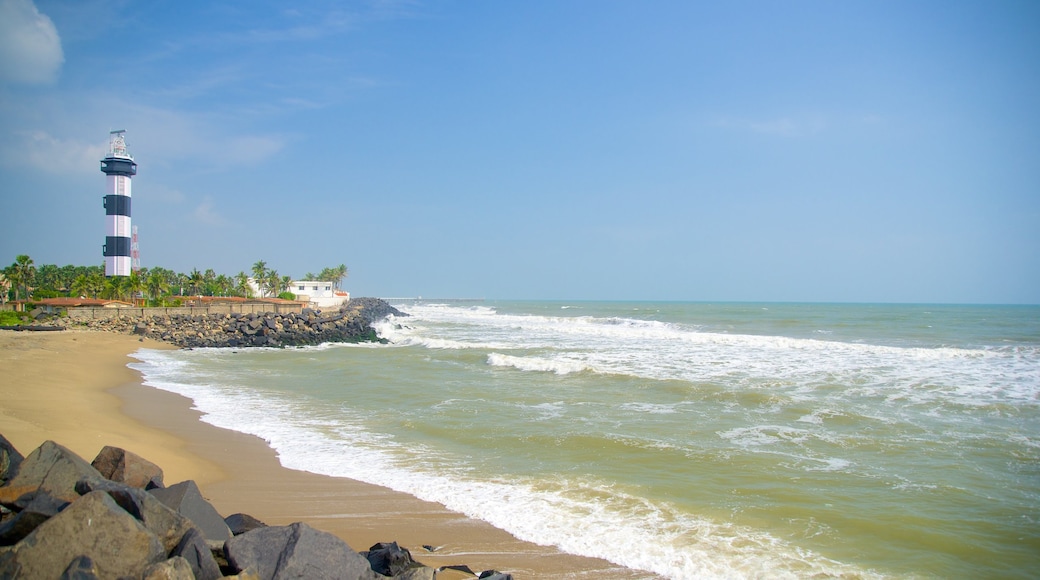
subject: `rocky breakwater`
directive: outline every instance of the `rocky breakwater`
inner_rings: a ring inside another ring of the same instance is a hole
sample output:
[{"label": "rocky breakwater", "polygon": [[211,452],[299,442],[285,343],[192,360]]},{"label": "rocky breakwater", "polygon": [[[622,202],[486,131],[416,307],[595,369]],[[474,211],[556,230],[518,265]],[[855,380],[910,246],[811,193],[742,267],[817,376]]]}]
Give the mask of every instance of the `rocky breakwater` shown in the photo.
[{"label": "rocky breakwater", "polygon": [[384,301],[376,298],[355,298],[338,311],[327,312],[306,308],[300,313],[274,313],[182,315],[157,315],[138,317],[120,316],[104,319],[95,319],[84,322],[82,327],[92,330],[135,334],[187,348],[208,347],[277,347],[315,345],[328,342],[372,342],[380,340],[370,324],[391,315],[407,316]]},{"label": "rocky breakwater", "polygon": [[105,446],[91,464],[58,443],[47,441],[25,458],[0,434],[0,579],[31,579],[94,580],[114,578],[148,580],[284,579],[375,580],[390,578],[405,580],[451,580],[469,578],[512,580],[512,575],[491,570],[477,574],[464,565],[430,567],[414,560],[408,550],[393,542],[376,544],[366,551],[357,552],[339,538],[301,523],[272,527],[247,514],[236,514],[223,518],[205,498],[192,480],[165,487],[161,467],[123,449]]}]

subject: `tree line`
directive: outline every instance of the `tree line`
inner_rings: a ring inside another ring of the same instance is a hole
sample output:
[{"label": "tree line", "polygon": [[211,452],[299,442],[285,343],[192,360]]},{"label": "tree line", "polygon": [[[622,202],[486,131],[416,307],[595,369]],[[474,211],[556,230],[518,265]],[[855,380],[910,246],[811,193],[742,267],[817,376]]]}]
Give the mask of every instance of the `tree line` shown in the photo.
[{"label": "tree line", "polygon": [[[13,300],[28,300],[61,297],[80,297],[131,301],[141,299],[154,306],[169,305],[184,296],[205,296],[276,297],[295,299],[290,289],[294,280],[291,276],[281,275],[261,260],[252,265],[249,276],[244,270],[232,276],[217,274],[212,268],[201,272],[196,268],[186,274],[160,267],[142,268],[128,276],[105,277],[104,266],[60,266],[49,264],[37,266],[29,255],[18,255],[12,264],[0,271],[0,304]],[[315,280],[331,282],[337,290],[348,273],[346,266],[325,267],[319,274],[307,273],[301,280]],[[256,291],[250,281],[255,283]]]}]

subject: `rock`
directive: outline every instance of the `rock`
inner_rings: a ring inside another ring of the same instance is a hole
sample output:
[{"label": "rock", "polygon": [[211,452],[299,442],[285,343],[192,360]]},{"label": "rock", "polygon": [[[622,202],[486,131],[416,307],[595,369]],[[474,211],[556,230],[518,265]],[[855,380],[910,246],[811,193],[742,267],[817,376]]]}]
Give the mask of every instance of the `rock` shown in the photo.
[{"label": "rock", "polygon": [[225,518],[225,522],[228,526],[232,534],[236,536],[254,529],[268,526],[265,523],[248,514],[237,513]]},{"label": "rock", "polygon": [[380,340],[371,327],[372,323],[389,315],[407,316],[380,299],[372,298],[355,298],[338,311],[327,315],[307,307],[300,313],[256,313],[232,315],[226,314],[146,316],[141,317],[125,316],[80,320],[75,323],[90,329],[136,335],[172,343],[184,348],[205,347],[237,347],[254,346],[265,347],[314,345],[326,342],[367,342]]},{"label": "rock", "polygon": [[46,521],[20,542],[0,562],[0,577],[59,578],[70,562],[80,556],[88,556],[96,564],[99,578],[139,577],[146,567],[164,559],[166,555],[158,539],[136,519],[118,506],[108,494],[99,491],[89,493],[73,503],[60,513]]},{"label": "rock", "polygon": [[176,512],[151,494],[143,490],[120,483],[103,480],[83,480],[78,483],[76,488],[79,493],[86,494],[95,491],[102,491],[109,494],[116,503],[139,521],[160,540],[167,554],[173,551],[188,531],[195,527],[194,523],[186,517]]},{"label": "rock", "polygon": [[417,567],[411,568],[393,577],[396,580],[434,580],[438,578],[436,569],[428,566],[421,566]]},{"label": "rock", "polygon": [[254,568],[250,568],[235,575],[229,576],[225,576],[223,580],[262,580],[258,572]]},{"label": "rock", "polygon": [[154,489],[149,492],[164,504],[176,512],[188,518],[203,534],[208,540],[226,541],[232,537],[230,530],[218,512],[208,501],[203,498],[197,485],[191,479],[163,489]]},{"label": "rock", "polygon": [[288,526],[272,526],[255,529],[228,540],[225,545],[225,552],[230,566],[237,571],[254,567],[262,579],[273,579],[306,578],[316,580],[379,580],[385,578],[371,570],[367,559],[353,550],[344,542],[331,534],[316,530],[303,523],[295,523]]},{"label": "rock", "polygon": [[217,563],[214,559],[210,549],[200,531],[196,528],[191,528],[175,549],[171,552],[170,556],[180,556],[189,564],[190,570],[196,580],[216,580],[223,576]]},{"label": "rock", "polygon": [[437,569],[436,578],[438,580],[472,580],[476,578],[476,574],[468,566],[462,565],[451,565],[447,566],[443,566]]},{"label": "rock", "polygon": [[0,436],[0,485],[4,485],[15,476],[24,457],[17,450],[1,433]]},{"label": "rock", "polygon": [[0,524],[0,545],[13,545],[20,541],[27,536],[41,524],[58,513],[67,506],[69,502],[55,498],[45,491],[36,491],[22,496],[15,503],[19,510],[17,514]]},{"label": "rock", "polygon": [[105,446],[91,464],[106,479],[143,489],[151,487],[163,487],[163,472],[160,467],[131,452],[113,446]]},{"label": "rock", "polygon": [[191,567],[186,559],[177,555],[164,561],[152,565],[146,568],[142,576],[142,580],[195,580],[195,576]]},{"label": "rock", "polygon": [[98,575],[99,571],[96,565],[90,557],[82,555],[72,560],[61,575],[60,580],[100,580]]},{"label": "rock", "polygon": [[71,502],[80,496],[75,490],[76,482],[82,479],[102,479],[101,474],[83,459],[66,448],[52,441],[46,441],[21,462],[18,473],[9,483],[10,488],[15,489],[31,487],[45,491],[54,497]]},{"label": "rock", "polygon": [[477,577],[482,580],[513,580],[512,575],[507,573],[503,573],[493,570],[488,570],[481,572]]},{"label": "rock", "polygon": [[412,567],[417,565],[408,550],[400,547],[395,541],[390,543],[379,543],[372,546],[369,551],[362,554],[366,557],[373,571],[386,576],[394,576]]}]

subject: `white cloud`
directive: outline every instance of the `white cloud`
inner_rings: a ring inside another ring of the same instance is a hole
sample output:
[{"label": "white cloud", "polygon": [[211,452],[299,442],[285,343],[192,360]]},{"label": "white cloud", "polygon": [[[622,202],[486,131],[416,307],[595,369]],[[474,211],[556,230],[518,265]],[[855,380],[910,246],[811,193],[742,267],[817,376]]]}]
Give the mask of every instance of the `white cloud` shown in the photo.
[{"label": "white cloud", "polygon": [[205,225],[216,226],[221,226],[226,224],[227,220],[215,211],[212,199],[207,197],[196,207],[193,213],[194,219]]},{"label": "white cloud", "polygon": [[0,0],[0,82],[19,84],[45,84],[54,82],[57,78],[64,59],[60,37],[51,19],[39,12],[31,0]]},{"label": "white cloud", "polygon": [[107,142],[92,143],[70,139],[57,138],[42,130],[15,132],[13,140],[4,144],[3,159],[9,165],[26,163],[48,173],[78,173],[85,174],[99,171],[99,164],[107,149]]}]

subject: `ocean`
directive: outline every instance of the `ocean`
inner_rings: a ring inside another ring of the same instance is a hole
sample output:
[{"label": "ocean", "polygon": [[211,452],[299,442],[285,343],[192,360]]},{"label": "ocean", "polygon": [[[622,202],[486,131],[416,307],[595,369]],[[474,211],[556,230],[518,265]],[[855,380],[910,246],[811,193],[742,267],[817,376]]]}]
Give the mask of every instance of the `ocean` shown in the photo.
[{"label": "ocean", "polygon": [[670,578],[1036,578],[1040,572],[1040,306],[887,305],[536,301],[404,302],[394,304],[409,315],[380,322],[376,329],[389,343],[278,349],[140,350],[131,366],[144,374],[146,384],[188,396],[211,424],[254,434],[268,441],[286,467],[370,482],[440,503],[528,540]]}]

